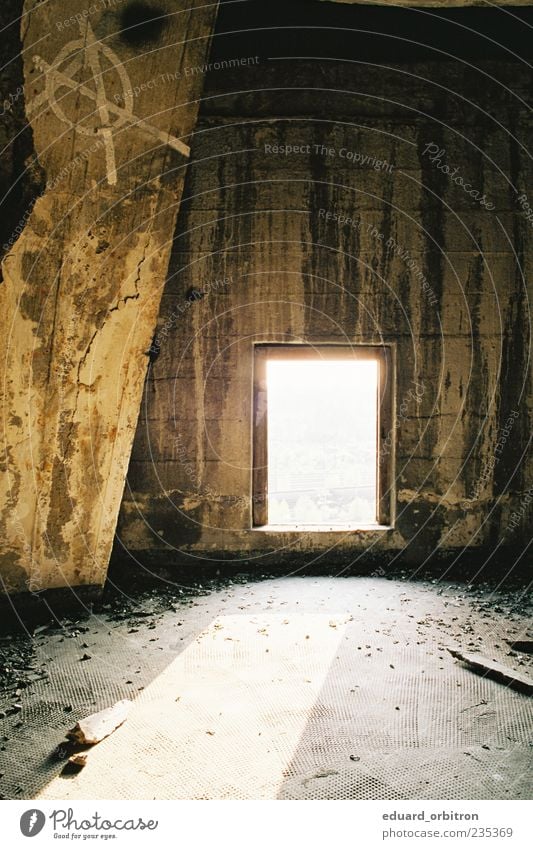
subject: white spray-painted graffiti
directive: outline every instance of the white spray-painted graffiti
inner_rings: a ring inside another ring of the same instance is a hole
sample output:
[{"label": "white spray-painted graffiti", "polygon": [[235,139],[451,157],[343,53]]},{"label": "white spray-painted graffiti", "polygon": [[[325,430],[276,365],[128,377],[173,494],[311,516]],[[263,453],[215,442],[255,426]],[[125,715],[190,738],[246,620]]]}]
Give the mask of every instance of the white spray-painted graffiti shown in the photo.
[{"label": "white spray-painted graffiti", "polygon": [[[114,51],[108,46],[97,40],[88,21],[80,22],[80,38],[65,44],[51,65],[39,56],[34,57],[34,64],[46,77],[44,90],[29,102],[27,109],[30,120],[39,114],[39,110],[49,104],[57,118],[80,134],[94,138],[96,132],[104,143],[107,181],[111,186],[117,183],[116,159],[113,133],[128,125],[143,131],[187,157],[190,153],[190,148],[179,139],[163,131],[133,114],[132,84],[124,66]],[[76,115],[75,120],[67,115],[67,92],[75,92],[84,98],[90,109],[83,117]],[[122,92],[123,107],[107,97],[106,82],[111,80],[111,74],[116,75]],[[88,69],[91,78],[86,80]]]}]

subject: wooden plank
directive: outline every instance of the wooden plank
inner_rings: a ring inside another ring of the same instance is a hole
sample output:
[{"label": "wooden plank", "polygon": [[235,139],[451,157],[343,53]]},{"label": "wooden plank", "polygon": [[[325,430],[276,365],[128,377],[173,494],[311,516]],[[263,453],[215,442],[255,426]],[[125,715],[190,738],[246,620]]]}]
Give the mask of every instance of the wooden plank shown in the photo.
[{"label": "wooden plank", "polygon": [[510,668],[476,653],[457,651],[459,650],[448,649],[454,658],[462,661],[475,671],[506,684],[512,688],[531,695],[533,692],[533,680],[526,675],[516,672]]},{"label": "wooden plank", "polygon": [[296,343],[292,344],[278,343],[256,345],[255,353],[256,359],[261,356],[266,357],[270,360],[274,359],[281,360],[307,360],[314,359],[319,361],[330,360],[374,360],[383,356],[384,346],[358,343],[350,345],[324,342],[313,345]]},{"label": "wooden plank", "polygon": [[514,641],[506,640],[511,649],[520,653],[533,654],[533,640],[522,640]]}]

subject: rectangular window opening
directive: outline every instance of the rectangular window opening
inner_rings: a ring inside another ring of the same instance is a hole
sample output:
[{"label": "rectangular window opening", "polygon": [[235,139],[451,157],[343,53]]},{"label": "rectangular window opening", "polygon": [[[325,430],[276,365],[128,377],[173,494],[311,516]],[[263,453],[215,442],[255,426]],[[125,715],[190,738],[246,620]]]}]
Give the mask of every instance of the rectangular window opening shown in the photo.
[{"label": "rectangular window opening", "polygon": [[254,379],[254,416],[253,513],[254,525],[268,529],[321,530],[369,529],[390,524],[390,452],[382,449],[383,442],[391,431],[390,396],[390,351],[384,346],[261,346],[255,348]]}]

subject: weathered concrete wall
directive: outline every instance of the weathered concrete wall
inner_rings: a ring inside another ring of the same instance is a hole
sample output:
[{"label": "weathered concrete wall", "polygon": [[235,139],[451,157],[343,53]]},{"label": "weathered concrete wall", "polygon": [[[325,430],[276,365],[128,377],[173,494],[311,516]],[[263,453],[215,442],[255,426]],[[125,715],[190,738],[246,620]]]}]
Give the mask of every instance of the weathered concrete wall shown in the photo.
[{"label": "weathered concrete wall", "polygon": [[[528,506],[516,528],[509,515],[522,505],[533,482],[533,470],[528,449],[531,396],[529,300],[531,225],[516,198],[531,183],[526,106],[529,80],[518,65],[485,65],[479,72],[451,63],[383,70],[303,61],[248,67],[230,80],[222,72],[212,75],[194,142],[194,155],[178,223],[171,268],[159,315],[159,355],[149,371],[119,522],[119,541],[142,562],[158,554],[169,563],[188,554],[190,563],[221,556],[248,558],[252,552],[286,551],[397,552],[420,564],[431,552],[521,542],[527,530]],[[250,530],[252,343],[285,341],[358,343],[383,341],[396,344],[395,528],[383,533],[281,535]],[[199,301],[187,302],[185,294],[191,286],[209,293]],[[298,153],[273,152],[269,145],[299,146]],[[357,224],[339,224],[325,213],[351,217]],[[451,177],[460,175],[478,196],[474,198]],[[419,405],[414,398],[414,381],[425,388]],[[433,163],[428,151],[446,149]]]},{"label": "weathered concrete wall", "polygon": [[0,292],[0,336],[2,348],[2,476],[0,484],[0,575],[8,592],[104,583],[141,396],[149,346],[159,307],[187,160],[185,144],[195,123],[203,75],[181,73],[205,62],[217,5],[161,0],[156,4],[60,0],[47,4],[26,0],[21,20],[25,103],[39,164],[46,176],[46,189],[28,214],[23,234],[6,237]]}]

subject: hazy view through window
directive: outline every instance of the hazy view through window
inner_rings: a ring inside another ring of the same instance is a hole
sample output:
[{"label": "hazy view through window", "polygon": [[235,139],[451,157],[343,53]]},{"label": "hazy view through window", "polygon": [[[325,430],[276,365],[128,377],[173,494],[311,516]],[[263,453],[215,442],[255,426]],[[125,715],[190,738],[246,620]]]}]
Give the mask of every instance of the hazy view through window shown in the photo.
[{"label": "hazy view through window", "polygon": [[268,426],[268,524],[343,525],[363,524],[376,522],[376,431],[378,364],[375,360],[273,360],[267,361]]}]

